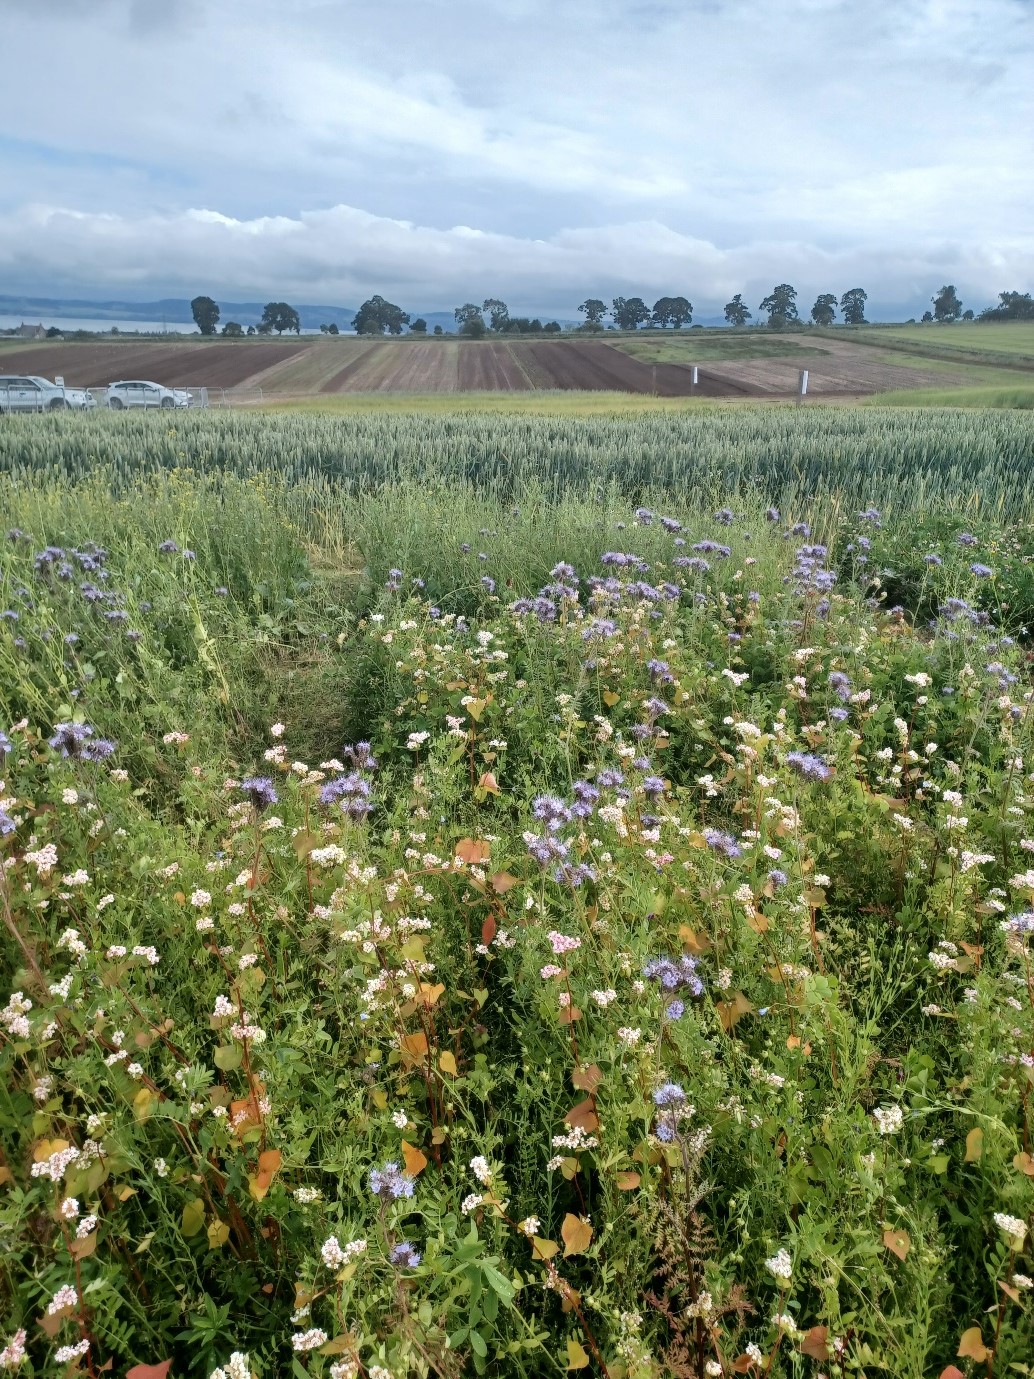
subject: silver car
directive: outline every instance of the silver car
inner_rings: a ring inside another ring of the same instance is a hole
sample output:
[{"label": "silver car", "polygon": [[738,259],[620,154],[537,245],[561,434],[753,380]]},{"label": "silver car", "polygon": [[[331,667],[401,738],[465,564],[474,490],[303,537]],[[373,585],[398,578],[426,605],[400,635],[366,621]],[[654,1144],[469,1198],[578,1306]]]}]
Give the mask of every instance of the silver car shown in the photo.
[{"label": "silver car", "polygon": [[149,381],[120,381],[109,385],[107,392],[107,406],[115,411],[130,408],[185,408],[190,406],[191,396],[188,390],[171,388]]},{"label": "silver car", "polygon": [[61,411],[66,409],[85,410],[96,407],[96,399],[85,389],[66,387],[63,382],[53,382],[39,376],[0,376],[0,413]]}]

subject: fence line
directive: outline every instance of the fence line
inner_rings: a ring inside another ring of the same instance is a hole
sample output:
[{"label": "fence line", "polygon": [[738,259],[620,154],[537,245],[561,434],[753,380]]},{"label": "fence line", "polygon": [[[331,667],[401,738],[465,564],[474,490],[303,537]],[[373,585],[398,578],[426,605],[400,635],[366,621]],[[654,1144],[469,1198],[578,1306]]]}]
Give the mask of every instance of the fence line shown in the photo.
[{"label": "fence line", "polygon": [[[21,412],[43,413],[51,410],[59,392],[65,407],[72,409],[76,404],[67,401],[68,392],[88,393],[94,400],[98,408],[109,409],[109,389],[105,387],[74,389],[58,384],[52,393],[39,392],[38,397],[31,397],[29,388],[0,383],[0,413]],[[214,388],[198,385],[181,385],[172,390],[189,396],[187,405],[190,409],[229,408],[261,405],[267,398],[262,387],[242,387]],[[129,404],[125,410],[143,410],[143,408]],[[146,410],[160,410],[149,406]]]}]

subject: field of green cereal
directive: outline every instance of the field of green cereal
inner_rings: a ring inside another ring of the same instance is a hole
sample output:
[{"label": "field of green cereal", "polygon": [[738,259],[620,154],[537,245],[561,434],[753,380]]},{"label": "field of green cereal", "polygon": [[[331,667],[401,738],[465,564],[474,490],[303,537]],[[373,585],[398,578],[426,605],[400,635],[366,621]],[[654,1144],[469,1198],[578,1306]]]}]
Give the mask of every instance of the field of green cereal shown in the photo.
[{"label": "field of green cereal", "polygon": [[1034,756],[1030,647],[1034,616],[1034,416],[1027,413],[741,408],[587,416],[380,413],[9,419],[0,442],[0,1369],[96,1376],[335,1379],[778,1376],[782,1379],[1032,1375]]}]

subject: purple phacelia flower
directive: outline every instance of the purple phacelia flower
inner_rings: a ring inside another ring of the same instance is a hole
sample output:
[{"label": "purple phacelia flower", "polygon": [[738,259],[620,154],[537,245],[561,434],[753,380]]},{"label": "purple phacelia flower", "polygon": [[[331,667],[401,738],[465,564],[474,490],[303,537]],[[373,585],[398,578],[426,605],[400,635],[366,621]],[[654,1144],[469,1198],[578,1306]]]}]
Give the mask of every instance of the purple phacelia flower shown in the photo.
[{"label": "purple phacelia flower", "polygon": [[539,821],[545,823],[549,832],[557,832],[565,824],[571,821],[571,810],[559,797],[548,795],[542,795],[535,798],[532,803],[532,814]]},{"label": "purple phacelia flower", "polygon": [[703,830],[703,836],[708,846],[714,850],[721,852],[729,859],[733,860],[742,856],[742,849],[732,835],[717,829],[709,827]]},{"label": "purple phacelia flower", "polygon": [[657,983],[664,993],[674,993],[683,989],[695,996],[700,996],[703,991],[703,984],[696,970],[697,966],[696,960],[688,954],[684,954],[676,960],[666,956],[649,959],[644,966],[643,973],[646,978]]},{"label": "purple phacelia flower", "polygon": [[786,763],[799,774],[808,779],[819,781],[826,781],[832,776],[832,768],[819,756],[812,753],[797,751],[793,751],[787,754]]},{"label": "purple phacelia flower", "polygon": [[675,1083],[667,1082],[653,1091],[652,1098],[655,1105],[659,1108],[665,1109],[686,1104],[686,1094],[683,1088]]},{"label": "purple phacelia flower", "polygon": [[261,812],[266,808],[278,802],[278,795],[270,778],[266,777],[250,777],[242,780],[238,787],[248,798],[257,811]]},{"label": "purple phacelia flower", "polygon": [[851,697],[851,683],[848,676],[843,671],[832,671],[828,678],[829,685],[838,698],[845,702]]},{"label": "purple phacelia flower", "polygon": [[368,1179],[370,1193],[384,1201],[391,1201],[414,1197],[415,1185],[413,1179],[408,1177],[401,1171],[398,1161],[386,1163],[383,1168],[371,1170]]}]

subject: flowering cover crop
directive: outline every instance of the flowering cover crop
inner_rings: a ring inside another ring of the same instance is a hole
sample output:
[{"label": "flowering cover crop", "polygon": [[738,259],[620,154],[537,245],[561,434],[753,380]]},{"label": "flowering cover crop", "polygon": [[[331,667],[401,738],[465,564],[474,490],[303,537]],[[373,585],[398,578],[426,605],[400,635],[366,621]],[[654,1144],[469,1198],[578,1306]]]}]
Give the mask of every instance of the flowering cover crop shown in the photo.
[{"label": "flowering cover crop", "polygon": [[305,495],[178,475],[108,515],[90,492],[10,484],[3,499],[13,529],[0,557],[0,1207],[3,1371],[213,1377],[599,1374],[613,1378],[1031,1373],[1034,1026],[1034,752],[1025,632],[1000,588],[1024,569],[1020,547],[943,515],[905,528],[868,506],[820,521],[732,499],[716,513],[606,507],[585,527],[573,506],[510,508],[464,497],[422,545],[386,520],[397,494],[365,510],[359,573],[343,573],[331,543],[305,551],[281,512]]}]

